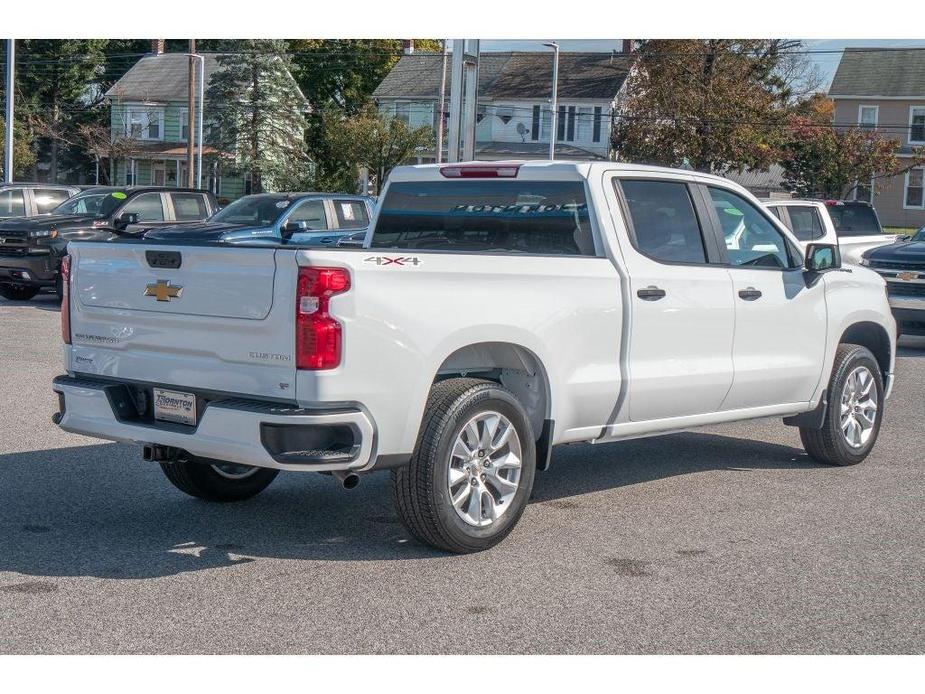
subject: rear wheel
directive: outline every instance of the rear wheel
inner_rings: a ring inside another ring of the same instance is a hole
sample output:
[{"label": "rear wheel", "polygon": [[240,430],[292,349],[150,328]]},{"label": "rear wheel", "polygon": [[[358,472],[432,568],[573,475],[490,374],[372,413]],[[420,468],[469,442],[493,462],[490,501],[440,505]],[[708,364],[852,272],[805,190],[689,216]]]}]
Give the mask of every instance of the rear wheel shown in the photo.
[{"label": "rear wheel", "polygon": [[840,344],[837,350],[828,389],[828,405],[822,429],[800,428],[800,434],[804,447],[811,457],[822,463],[844,466],[858,464],[866,458],[872,449],[878,436],[883,414],[883,382],[879,364],[873,354],[864,346],[849,344]]},{"label": "rear wheel", "polygon": [[27,301],[32,299],[40,290],[35,287],[7,284],[0,284],[0,295],[8,300],[21,301]]},{"label": "rear wheel", "polygon": [[393,491],[398,514],[404,525],[416,539],[437,548],[459,553],[480,551],[494,546],[510,533],[522,514],[532,489],[535,471],[535,438],[525,410],[512,393],[494,382],[473,379],[457,378],[440,382],[433,387],[426,407],[418,442],[410,464],[393,471]]},{"label": "rear wheel", "polygon": [[259,494],[277,477],[278,470],[237,464],[222,461],[193,458],[170,462],[166,462],[159,464],[166,477],[174,486],[188,495],[209,501],[224,502],[245,500]]}]

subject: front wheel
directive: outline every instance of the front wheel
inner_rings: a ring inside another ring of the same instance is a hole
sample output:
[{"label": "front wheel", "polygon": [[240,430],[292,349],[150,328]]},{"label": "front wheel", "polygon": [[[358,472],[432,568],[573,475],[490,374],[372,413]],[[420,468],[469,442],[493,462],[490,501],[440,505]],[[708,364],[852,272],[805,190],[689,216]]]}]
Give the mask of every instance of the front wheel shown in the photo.
[{"label": "front wheel", "polygon": [[35,287],[7,284],[0,284],[0,296],[12,301],[27,301],[32,299],[40,290]]},{"label": "front wheel", "polygon": [[863,461],[872,450],[878,436],[883,414],[883,382],[880,367],[874,355],[865,347],[852,344],[840,344],[837,350],[828,389],[828,405],[822,429],[800,428],[800,435],[805,449],[810,456],[819,462],[841,466],[854,465]]},{"label": "front wheel", "polygon": [[225,502],[245,500],[256,495],[265,489],[277,476],[278,470],[213,460],[192,458],[169,462],[164,462],[159,465],[167,478],[174,486],[188,495],[208,501]]},{"label": "front wheel", "polygon": [[526,412],[515,396],[497,383],[477,379],[456,378],[436,383],[431,391],[417,444],[409,465],[393,471],[393,493],[399,517],[410,533],[417,539],[436,548],[458,553],[469,553],[491,548],[509,534],[521,516],[531,492],[535,473],[535,437]]}]

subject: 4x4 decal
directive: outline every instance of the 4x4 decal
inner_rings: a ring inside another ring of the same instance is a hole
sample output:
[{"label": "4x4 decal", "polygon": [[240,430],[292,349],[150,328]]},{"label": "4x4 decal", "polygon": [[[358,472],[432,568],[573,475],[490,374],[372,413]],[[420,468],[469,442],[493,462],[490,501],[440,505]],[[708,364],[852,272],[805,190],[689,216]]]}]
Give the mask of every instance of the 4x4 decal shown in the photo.
[{"label": "4x4 decal", "polygon": [[419,258],[411,256],[372,256],[365,259],[364,262],[373,263],[380,266],[387,265],[400,265],[398,266],[412,265],[416,266],[422,263],[422,262]]}]

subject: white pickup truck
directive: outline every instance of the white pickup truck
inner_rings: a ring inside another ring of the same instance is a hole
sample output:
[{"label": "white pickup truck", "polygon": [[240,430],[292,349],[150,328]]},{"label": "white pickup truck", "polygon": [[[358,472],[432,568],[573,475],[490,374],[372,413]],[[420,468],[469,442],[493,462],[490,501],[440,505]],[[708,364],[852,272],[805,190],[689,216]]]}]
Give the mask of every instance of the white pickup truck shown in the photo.
[{"label": "white pickup truck", "polygon": [[863,252],[898,241],[900,235],[884,234],[875,209],[865,201],[814,200],[767,200],[763,203],[797,238],[803,247],[810,243],[838,244],[843,262],[860,265]]},{"label": "white pickup truck", "polygon": [[836,246],[811,244],[804,254],[794,236],[742,188],[721,178],[685,171],[609,163],[536,162],[402,167],[393,171],[363,248],[325,249],[136,241],[71,244],[62,321],[66,374],[53,381],[61,403],[54,419],[64,430],[112,440],[138,442],[178,489],[205,500],[226,501],[251,497],[266,487],[280,470],[329,472],[349,488],[373,470],[391,469],[397,513],[415,538],[447,551],[471,552],[493,546],[510,532],[527,504],[536,471],[548,468],[552,446],[576,442],[602,443],[751,418],[774,416],[799,427],[804,446],[815,460],[841,465],[860,463],[876,441],[893,376],[896,330],[881,277],[864,267],[841,268]]}]

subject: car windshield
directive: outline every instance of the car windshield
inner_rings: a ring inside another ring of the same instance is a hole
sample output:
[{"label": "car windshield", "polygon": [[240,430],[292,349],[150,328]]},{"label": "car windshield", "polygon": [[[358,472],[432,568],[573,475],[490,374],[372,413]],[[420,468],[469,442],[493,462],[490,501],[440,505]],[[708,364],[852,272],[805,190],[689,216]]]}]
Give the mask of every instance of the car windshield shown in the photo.
[{"label": "car windshield", "polygon": [[911,240],[916,241],[925,241],[925,227],[921,227],[912,237]]},{"label": "car windshield", "polygon": [[854,236],[877,235],[881,234],[882,230],[873,208],[866,204],[852,203],[842,203],[840,204],[827,206],[835,229],[838,236]]},{"label": "car windshield", "polygon": [[98,217],[106,217],[124,202],[127,197],[127,192],[116,190],[114,191],[90,191],[76,195],[52,210],[51,214],[58,215],[86,215]]},{"label": "car windshield", "polygon": [[279,196],[255,195],[242,198],[232,203],[215,214],[210,221],[232,224],[263,226],[268,226],[274,223],[292,203],[290,199]]}]

